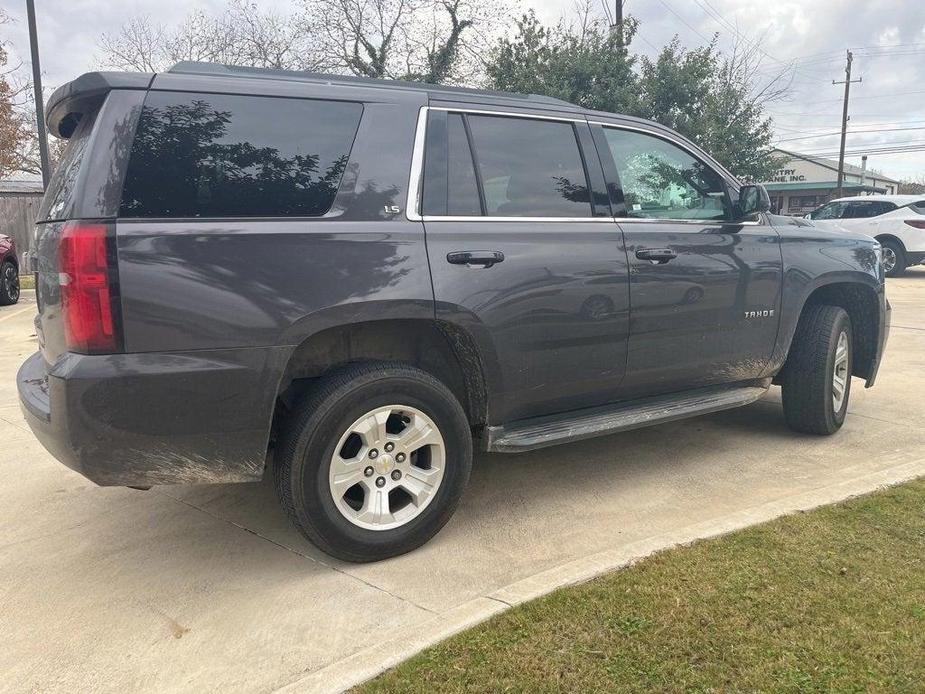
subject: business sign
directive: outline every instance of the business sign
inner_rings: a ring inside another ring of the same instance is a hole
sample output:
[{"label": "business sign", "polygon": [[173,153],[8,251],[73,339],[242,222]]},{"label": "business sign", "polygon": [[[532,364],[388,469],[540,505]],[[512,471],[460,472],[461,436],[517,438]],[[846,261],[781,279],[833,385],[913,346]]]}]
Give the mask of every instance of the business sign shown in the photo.
[{"label": "business sign", "polygon": [[794,167],[789,169],[781,169],[775,172],[769,182],[776,183],[782,183],[805,182],[807,179],[806,175],[798,172]]}]

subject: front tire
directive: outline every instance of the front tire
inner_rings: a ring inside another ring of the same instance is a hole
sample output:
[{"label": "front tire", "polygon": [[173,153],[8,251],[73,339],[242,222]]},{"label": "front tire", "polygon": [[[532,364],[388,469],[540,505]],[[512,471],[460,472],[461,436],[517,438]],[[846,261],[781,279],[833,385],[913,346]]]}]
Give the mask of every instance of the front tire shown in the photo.
[{"label": "front tire", "polygon": [[11,305],[17,303],[20,297],[20,287],[18,271],[14,263],[5,260],[0,267],[0,305]]},{"label": "front tire", "polygon": [[292,522],[306,538],[333,557],[352,562],[376,561],[405,553],[423,545],[445,525],[453,513],[467,483],[471,469],[472,441],[468,422],[462,407],[447,387],[427,373],[407,365],[391,363],[368,363],[347,366],[321,379],[314,389],[297,405],[282,436],[274,466],[277,493]]},{"label": "front tire", "polygon": [[805,308],[801,316],[781,378],[783,409],[788,426],[797,432],[829,436],[840,429],[846,417],[850,392],[852,365],[852,330],[850,318],[845,310],[837,306],[815,305]]},{"label": "front tire", "polygon": [[907,268],[907,262],[904,249],[901,244],[889,239],[884,239],[881,243],[882,247],[884,270],[886,276],[893,278],[902,276],[905,272]]}]

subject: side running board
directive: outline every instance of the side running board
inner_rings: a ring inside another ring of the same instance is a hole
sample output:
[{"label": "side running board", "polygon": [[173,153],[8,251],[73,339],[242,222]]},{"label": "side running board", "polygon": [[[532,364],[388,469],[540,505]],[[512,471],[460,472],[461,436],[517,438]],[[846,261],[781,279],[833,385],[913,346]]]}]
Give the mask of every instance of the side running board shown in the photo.
[{"label": "side running board", "polygon": [[731,386],[711,387],[626,402],[519,421],[488,428],[487,450],[491,452],[523,452],[550,446],[634,429],[742,406],[758,400],[767,392],[771,380],[766,379]]}]

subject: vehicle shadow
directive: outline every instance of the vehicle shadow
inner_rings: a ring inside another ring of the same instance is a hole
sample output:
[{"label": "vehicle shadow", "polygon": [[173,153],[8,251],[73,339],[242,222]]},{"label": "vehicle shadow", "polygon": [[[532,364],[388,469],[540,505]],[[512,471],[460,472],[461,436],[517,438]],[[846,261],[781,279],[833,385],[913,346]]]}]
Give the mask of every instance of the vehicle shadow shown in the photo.
[{"label": "vehicle shadow", "polygon": [[[631,496],[635,484],[647,487],[653,478],[665,479],[700,465],[706,449],[721,458],[741,447],[742,437],[750,437],[756,447],[794,438],[784,421],[778,401],[770,400],[706,416],[519,454],[476,453],[469,485],[451,526],[468,529],[477,528],[487,519],[503,517],[526,528],[535,520],[530,509],[540,508],[551,493],[558,497],[560,503],[593,504],[605,488]],[[261,483],[156,488],[155,493],[176,500],[324,566],[351,566],[333,559],[316,549],[293,527],[278,504],[270,474]],[[519,507],[527,511],[519,520],[512,508]],[[143,519],[136,517],[135,524],[144,524]]]}]

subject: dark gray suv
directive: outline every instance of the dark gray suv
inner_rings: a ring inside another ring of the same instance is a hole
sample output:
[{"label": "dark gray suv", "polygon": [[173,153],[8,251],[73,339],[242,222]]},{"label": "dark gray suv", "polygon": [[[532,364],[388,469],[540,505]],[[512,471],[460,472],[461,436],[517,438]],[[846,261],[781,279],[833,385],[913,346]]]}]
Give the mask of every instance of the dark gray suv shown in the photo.
[{"label": "dark gray suv", "polygon": [[698,146],[656,123],[584,109],[555,99],[425,85],[182,63],[164,74],[90,73],[56,90],[48,105],[48,128],[71,142],[45,198],[37,227],[39,349],[17,376],[22,407],[35,434],[59,460],[101,485],[246,482],[273,473],[282,504],[305,536],[333,555],[351,561],[375,560],[408,551],[431,538],[450,518],[468,480],[473,451],[518,452],[742,405],[761,397],[775,379],[783,388],[785,418],[796,431],[830,435],[844,422],[852,375],[874,383],[889,325],[879,244],[860,234],[822,232],[800,220],[771,216],[763,188],[743,185]]}]

